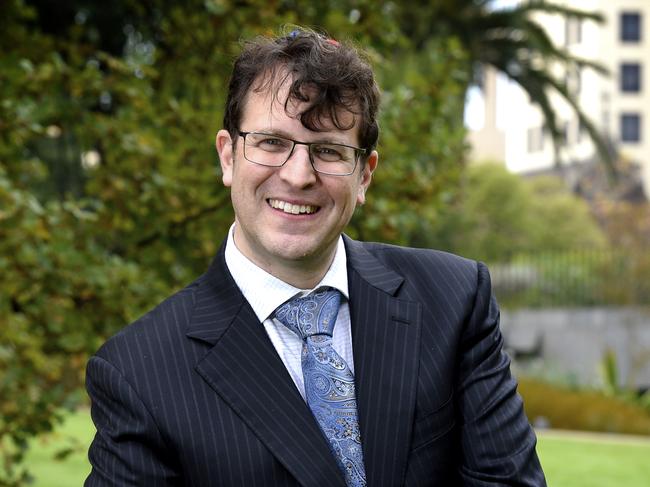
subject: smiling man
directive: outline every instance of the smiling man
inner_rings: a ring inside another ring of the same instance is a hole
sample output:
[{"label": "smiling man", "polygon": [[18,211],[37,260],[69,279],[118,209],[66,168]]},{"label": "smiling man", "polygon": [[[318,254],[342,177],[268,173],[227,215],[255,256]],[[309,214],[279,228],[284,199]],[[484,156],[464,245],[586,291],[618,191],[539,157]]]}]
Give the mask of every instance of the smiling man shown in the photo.
[{"label": "smiling man", "polygon": [[353,241],[342,234],[357,206],[362,205],[378,162],[377,150],[379,93],[371,69],[354,48],[307,30],[296,30],[287,36],[249,41],[234,66],[223,123],[215,139],[225,186],[229,187],[236,219],[207,273],[108,341],[88,363],[87,382],[97,433],[88,454],[93,467],[85,485],[290,486],[541,486],[546,484],[535,451],[535,437],[528,423],[504,352],[488,272],[482,264],[440,252]]},{"label": "smiling man", "polygon": [[[266,72],[262,71],[245,93],[232,93],[232,98],[244,98],[243,108],[235,120],[226,120],[229,130],[218,131],[216,143],[221,162],[224,184],[230,187],[233,206],[235,210],[234,243],[243,255],[265,271],[298,288],[312,288],[321,280],[330,266],[343,231],[358,204],[363,204],[366,191],[377,163],[377,153],[373,148],[376,141],[364,141],[365,148],[358,147],[360,126],[358,102],[350,100],[350,107],[332,105],[322,113],[313,113],[314,120],[306,126],[302,114],[311,109],[323,110],[323,106],[312,106],[318,95],[318,88],[313,81],[295,78],[287,66],[271,65],[272,59],[264,58],[250,66],[259,71],[261,63],[271,63]],[[368,88],[373,99],[365,101],[376,112],[378,97],[373,84]],[[339,48],[336,44],[324,43],[325,50],[334,54]],[[294,49],[300,48],[300,40],[296,39]],[[299,99],[290,96],[292,90],[299,95]]]}]

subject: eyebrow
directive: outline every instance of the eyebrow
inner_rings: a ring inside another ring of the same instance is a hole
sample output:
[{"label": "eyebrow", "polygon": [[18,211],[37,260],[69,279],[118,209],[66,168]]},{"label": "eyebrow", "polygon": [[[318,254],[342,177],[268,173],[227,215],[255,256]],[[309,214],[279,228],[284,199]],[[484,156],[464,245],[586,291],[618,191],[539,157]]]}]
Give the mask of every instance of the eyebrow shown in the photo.
[{"label": "eyebrow", "polygon": [[328,139],[324,138],[311,141],[305,141],[294,139],[293,135],[281,129],[260,128],[262,129],[258,129],[252,130],[249,132],[265,133],[263,134],[274,135],[292,140],[296,140],[299,142],[311,143],[330,144],[334,144],[350,146],[355,146],[350,142],[332,139]]}]

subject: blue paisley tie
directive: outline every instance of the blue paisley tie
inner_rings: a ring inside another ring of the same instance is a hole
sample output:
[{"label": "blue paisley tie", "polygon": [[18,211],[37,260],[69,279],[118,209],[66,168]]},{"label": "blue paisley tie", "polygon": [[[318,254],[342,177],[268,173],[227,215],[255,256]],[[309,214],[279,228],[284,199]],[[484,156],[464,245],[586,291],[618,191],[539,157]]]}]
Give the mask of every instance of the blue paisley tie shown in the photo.
[{"label": "blue paisley tie", "polygon": [[354,377],[348,365],[332,346],[332,335],[340,304],[340,293],[336,290],[320,289],[306,296],[292,299],[278,308],[275,313],[275,318],[303,339],[302,365],[305,387],[306,401],[317,421],[345,477],[347,486],[366,486],[366,481],[355,395]]}]

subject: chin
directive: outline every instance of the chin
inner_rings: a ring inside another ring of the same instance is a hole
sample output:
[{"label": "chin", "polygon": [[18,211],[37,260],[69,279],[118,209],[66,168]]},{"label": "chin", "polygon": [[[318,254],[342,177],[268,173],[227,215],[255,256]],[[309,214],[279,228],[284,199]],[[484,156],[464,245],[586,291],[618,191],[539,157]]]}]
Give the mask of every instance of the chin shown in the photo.
[{"label": "chin", "polygon": [[303,246],[295,248],[289,248],[285,247],[274,252],[277,257],[283,260],[288,261],[302,261],[309,260],[320,253],[315,250],[315,249]]},{"label": "chin", "polygon": [[270,253],[285,261],[302,261],[311,260],[323,256],[326,252],[326,247],[312,240],[307,241],[294,237],[285,237],[279,242],[271,247],[273,249]]}]

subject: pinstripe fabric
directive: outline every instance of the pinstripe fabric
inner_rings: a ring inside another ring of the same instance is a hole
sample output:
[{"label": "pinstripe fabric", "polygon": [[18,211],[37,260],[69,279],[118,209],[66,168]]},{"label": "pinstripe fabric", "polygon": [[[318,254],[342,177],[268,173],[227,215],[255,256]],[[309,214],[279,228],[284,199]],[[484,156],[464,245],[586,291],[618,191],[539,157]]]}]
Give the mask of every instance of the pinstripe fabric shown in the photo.
[{"label": "pinstripe fabric", "polygon": [[[92,415],[98,431],[88,453],[93,467],[86,486],[294,486],[344,486],[343,480],[316,423],[259,322],[226,269],[222,249],[205,275],[108,341],[87,364],[87,388],[92,400]],[[496,304],[492,300],[486,267],[442,252],[403,249],[377,244],[362,244],[346,238],[351,316],[359,417],[369,486],[545,486],[534,449],[535,441],[508,371],[508,358],[502,353]]]}]

